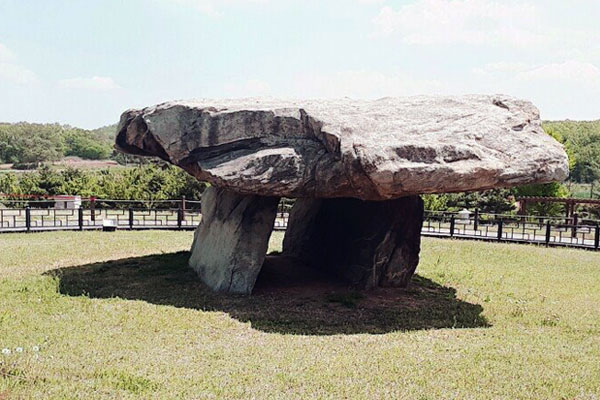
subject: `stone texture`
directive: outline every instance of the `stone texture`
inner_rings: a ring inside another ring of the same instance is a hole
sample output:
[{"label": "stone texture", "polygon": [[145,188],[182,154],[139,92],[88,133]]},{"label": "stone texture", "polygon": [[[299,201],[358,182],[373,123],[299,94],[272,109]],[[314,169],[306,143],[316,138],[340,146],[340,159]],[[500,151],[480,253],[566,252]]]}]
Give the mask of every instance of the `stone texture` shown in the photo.
[{"label": "stone texture", "polygon": [[262,100],[258,99],[178,101],[126,112],[122,115],[118,130],[117,147],[129,153],[159,157],[183,168],[198,178],[241,194],[271,196],[324,198],[349,197],[367,200],[386,200],[414,194],[475,190],[561,180],[568,175],[567,157],[562,146],[542,130],[538,111],[531,103],[502,95],[471,95],[452,97],[430,97],[386,98],[370,101],[345,99],[316,101]]},{"label": "stone texture", "polygon": [[563,180],[568,174],[567,156],[562,146],[543,131],[538,110],[529,102],[502,95],[469,95],[471,96],[390,98],[368,101],[346,99],[302,101],[253,99],[178,101],[126,112],[121,116],[116,141],[117,148],[132,154],[158,157],[181,167],[197,178],[212,184],[202,198],[203,220],[196,232],[190,262],[203,281],[216,291],[250,294],[263,263],[275,217],[279,197],[299,198],[293,208],[284,242],[284,253],[342,279],[357,288],[407,285],[418,263],[424,203],[417,194],[475,190]]},{"label": "stone texture", "polygon": [[250,294],[264,260],[268,246],[268,242],[276,215],[279,198],[275,197],[249,196],[239,195],[222,188],[210,187],[202,195],[202,220],[195,233],[189,264],[198,274],[204,283],[216,291],[243,294]]},{"label": "stone texture", "polygon": [[420,247],[420,239],[423,217],[423,202],[417,195],[398,199],[378,202],[347,198],[337,199],[298,199],[291,212],[283,244],[283,255],[291,257],[295,257],[319,269],[325,270],[357,288],[368,289],[380,286],[395,286],[406,287],[418,264]]}]

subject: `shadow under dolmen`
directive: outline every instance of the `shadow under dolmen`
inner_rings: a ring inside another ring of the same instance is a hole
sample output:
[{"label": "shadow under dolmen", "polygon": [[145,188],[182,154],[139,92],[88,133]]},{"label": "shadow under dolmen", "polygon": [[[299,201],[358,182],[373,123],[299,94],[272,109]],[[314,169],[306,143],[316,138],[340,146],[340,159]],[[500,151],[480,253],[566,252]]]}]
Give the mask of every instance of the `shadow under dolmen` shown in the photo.
[{"label": "shadow under dolmen", "polygon": [[370,291],[356,291],[292,259],[279,255],[268,255],[251,296],[245,296],[215,293],[205,286],[187,265],[189,251],[168,254],[152,255],[57,269],[46,273],[58,277],[60,293],[71,296],[86,295],[93,298],[120,298],[145,301],[155,304],[209,311],[221,311],[242,322],[250,322],[253,328],[266,332],[311,335],[377,333],[424,329],[489,327],[488,321],[481,315],[483,309],[480,305],[468,303],[457,298],[455,289],[443,286],[418,275],[414,276],[408,288],[380,288]]}]

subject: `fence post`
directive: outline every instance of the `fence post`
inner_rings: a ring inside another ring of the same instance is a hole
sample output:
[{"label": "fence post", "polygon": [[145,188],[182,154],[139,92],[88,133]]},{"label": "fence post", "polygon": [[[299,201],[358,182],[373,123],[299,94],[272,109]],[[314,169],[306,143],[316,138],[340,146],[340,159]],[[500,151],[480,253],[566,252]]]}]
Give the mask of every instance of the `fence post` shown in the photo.
[{"label": "fence post", "polygon": [[546,246],[549,246],[551,235],[551,223],[549,219],[548,220],[546,226],[546,231],[545,240]]},{"label": "fence post", "polygon": [[181,211],[182,209],[181,218],[183,220],[185,220],[186,201],[186,197],[184,196],[182,196],[181,203]]},{"label": "fence post", "polygon": [[600,247],[600,225],[597,224],[595,228],[595,241],[594,246],[597,251]]},{"label": "fence post", "polygon": [[479,210],[477,207],[474,211],[474,231],[476,232],[478,230],[478,226]]},{"label": "fence post", "polygon": [[25,210],[26,229],[28,233],[29,232],[31,231],[31,210],[29,205],[28,205]]},{"label": "fence post", "polygon": [[78,209],[78,222],[80,232],[82,229],[83,231],[83,208],[80,206]]},{"label": "fence post", "polygon": [[133,229],[134,221],[134,212],[132,208],[129,208],[129,229]]},{"label": "fence post", "polygon": [[181,208],[180,207],[177,211],[177,223],[178,229],[181,229],[182,227],[182,223],[184,216],[184,210]]},{"label": "fence post", "polygon": [[498,221],[498,227],[497,240],[500,241],[502,240],[503,228],[503,221],[504,220],[500,219]]},{"label": "fence post", "polygon": [[572,238],[576,238],[577,236],[578,215],[578,214],[579,213],[574,213],[573,216],[573,221],[572,234]]},{"label": "fence post", "polygon": [[91,217],[91,221],[94,222],[95,222],[95,204],[96,198],[92,196],[91,198],[90,196],[90,203]]},{"label": "fence post", "polygon": [[450,236],[452,237],[454,236],[455,224],[455,216],[453,215],[451,215],[450,226]]}]

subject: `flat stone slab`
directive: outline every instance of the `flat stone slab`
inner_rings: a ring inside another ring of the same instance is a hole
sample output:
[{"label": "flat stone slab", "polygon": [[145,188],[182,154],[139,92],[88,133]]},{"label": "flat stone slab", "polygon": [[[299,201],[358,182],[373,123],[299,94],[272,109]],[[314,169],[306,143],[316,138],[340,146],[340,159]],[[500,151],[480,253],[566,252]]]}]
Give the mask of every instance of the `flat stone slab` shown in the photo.
[{"label": "flat stone slab", "polygon": [[467,191],[564,180],[568,173],[567,156],[562,146],[542,130],[538,109],[529,102],[502,95],[471,95],[450,97],[428,96],[380,99],[371,101],[346,99],[328,100],[264,100],[254,99],[177,101],[137,110],[128,110],[122,115],[118,130],[117,147],[128,153],[159,157],[183,168],[199,179],[240,194],[270,196],[324,198],[346,197],[367,200],[387,200],[416,194]]}]

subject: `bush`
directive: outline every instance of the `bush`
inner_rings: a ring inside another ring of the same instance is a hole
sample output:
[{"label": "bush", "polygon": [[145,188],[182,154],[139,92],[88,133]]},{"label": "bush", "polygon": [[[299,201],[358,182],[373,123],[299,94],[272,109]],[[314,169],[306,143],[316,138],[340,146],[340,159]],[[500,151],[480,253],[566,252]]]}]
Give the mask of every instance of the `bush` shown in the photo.
[{"label": "bush", "polygon": [[12,173],[0,174],[0,193],[9,194],[22,194],[47,195],[66,194],[107,199],[140,200],[151,201],[173,199],[178,199],[185,195],[188,199],[199,199],[206,185],[188,174],[180,168],[164,164],[148,164],[140,167],[115,170],[90,171],[72,168],[56,171],[44,166],[34,172],[24,173]]},{"label": "bush", "polygon": [[87,159],[106,159],[111,156],[114,138],[110,136],[111,126],[93,131],[88,131],[64,125],[54,124],[40,124],[18,123],[16,124],[0,124],[0,162],[15,163],[19,165],[38,165],[42,163],[58,160],[67,155],[76,156]]},{"label": "bush", "polygon": [[86,133],[78,131],[67,134],[65,138],[66,152],[64,153],[68,156],[77,156],[86,159],[98,160],[101,159],[107,159],[111,156],[112,149],[110,145],[96,141]]}]

